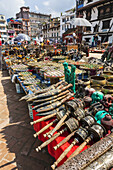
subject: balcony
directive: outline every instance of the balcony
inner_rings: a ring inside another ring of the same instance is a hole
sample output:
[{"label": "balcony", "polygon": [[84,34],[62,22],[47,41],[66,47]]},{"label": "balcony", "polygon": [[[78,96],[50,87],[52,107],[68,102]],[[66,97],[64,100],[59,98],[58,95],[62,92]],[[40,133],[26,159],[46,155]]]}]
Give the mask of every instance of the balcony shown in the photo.
[{"label": "balcony", "polygon": [[3,33],[8,31],[4,30],[1,30],[0,28],[0,32],[4,32]]},{"label": "balcony", "polygon": [[4,23],[2,24],[0,24],[0,27],[5,27],[7,25]]},{"label": "balcony", "polygon": [[113,17],[113,12],[109,13],[105,13],[101,15],[98,16],[98,19],[104,19]]}]

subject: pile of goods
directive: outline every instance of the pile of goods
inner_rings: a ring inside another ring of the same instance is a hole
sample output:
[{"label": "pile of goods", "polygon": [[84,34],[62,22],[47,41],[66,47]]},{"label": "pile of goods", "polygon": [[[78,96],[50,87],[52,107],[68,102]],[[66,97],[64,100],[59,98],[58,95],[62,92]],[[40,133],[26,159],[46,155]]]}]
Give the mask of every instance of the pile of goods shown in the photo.
[{"label": "pile of goods", "polygon": [[48,71],[45,73],[44,74],[45,77],[50,77],[48,78],[52,77],[56,77],[60,78],[64,77],[64,75],[63,71],[58,71],[52,70],[54,71]]},{"label": "pile of goods", "polygon": [[31,85],[35,85],[40,83],[40,80],[38,79],[33,78],[29,78],[25,80],[24,79],[23,84],[26,86]]},{"label": "pile of goods", "polygon": [[27,66],[23,64],[18,64],[20,65],[12,65],[11,68],[14,72],[21,72],[24,71],[22,72],[28,71],[28,66]]},{"label": "pile of goods", "polygon": [[67,57],[65,56],[59,55],[61,56],[54,56],[53,55],[52,60],[55,61],[63,60]]},{"label": "pile of goods", "polygon": [[[44,147],[48,146],[48,151],[56,160],[51,167],[53,170],[57,167],[59,169],[84,169],[89,170],[94,168],[101,169],[105,168],[108,169],[113,166],[113,157],[108,158],[108,154],[112,156],[113,150],[113,82],[112,61],[113,47],[106,50],[101,59],[90,58],[89,61],[83,60],[77,62],[70,60],[66,60],[66,56],[53,56],[51,61],[45,60],[44,57],[47,57],[47,51],[42,50],[39,54],[38,51],[33,48],[31,54],[24,56],[19,53],[18,55],[13,57],[9,56],[4,60],[14,74],[16,73],[17,78],[20,80],[20,84],[24,86],[27,90],[27,95],[21,98],[20,101],[25,100],[27,101],[31,119],[33,119],[30,124],[33,125],[35,131],[34,138],[38,137],[43,143],[39,146],[35,147],[37,152],[41,151]],[[52,85],[47,87],[45,83],[48,79],[48,77]],[[53,62],[54,60],[56,61],[60,60],[59,63]],[[52,82],[53,78],[57,82],[54,85],[55,81]],[[110,68],[107,72],[105,68]],[[85,79],[85,73],[87,73],[87,77]],[[79,78],[78,74],[81,74],[81,78]],[[103,160],[101,160],[105,158],[105,162],[103,164]],[[68,68],[68,63],[71,68],[72,69]],[[13,50],[19,50],[18,48]],[[23,57],[18,57],[21,55]],[[65,76],[65,81],[63,80]]]},{"label": "pile of goods", "polygon": [[[109,138],[106,137],[106,133],[107,134],[113,130],[113,97],[109,95],[104,96],[102,92],[87,89],[86,95],[83,99],[75,98],[71,98],[75,95],[69,89],[72,85],[63,81],[44,89],[35,91],[35,93],[27,95],[20,100],[25,99],[33,108],[34,116],[34,120],[31,124],[36,132],[34,135],[35,139],[38,136],[44,142],[36,148],[37,153],[38,152],[48,145],[48,151],[57,159],[51,167],[54,169],[63,163],[64,157],[66,162],[63,166],[64,167],[68,166],[68,162],[70,164],[70,161],[76,159],[76,155],[78,156],[80,152],[84,150],[87,152],[88,145],[90,147],[90,151],[94,147],[97,141],[101,142],[100,141],[101,138],[105,138],[102,140],[108,141]],[[113,145],[113,141],[112,137],[110,143],[106,145],[106,148],[102,150],[102,152],[111,148],[111,142]],[[39,129],[39,125],[43,120],[46,125]],[[63,151],[57,153],[58,148]],[[64,145],[68,146],[64,150]],[[58,142],[52,142],[56,140]],[[97,152],[101,153],[100,150]],[[98,148],[101,146],[99,144]],[[74,152],[71,151],[74,149]],[[74,162],[71,165],[72,166]]]}]

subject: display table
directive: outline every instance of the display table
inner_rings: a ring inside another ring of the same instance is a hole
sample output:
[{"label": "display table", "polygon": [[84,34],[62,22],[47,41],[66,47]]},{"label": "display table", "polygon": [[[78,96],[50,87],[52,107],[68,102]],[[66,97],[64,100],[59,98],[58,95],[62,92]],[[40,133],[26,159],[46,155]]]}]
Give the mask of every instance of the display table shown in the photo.
[{"label": "display table", "polygon": [[66,75],[62,74],[61,76],[54,76],[56,75],[51,76],[46,73],[44,73],[44,77],[47,78],[51,79],[50,80],[50,83],[51,85],[56,83],[59,82],[59,79],[64,77]]}]

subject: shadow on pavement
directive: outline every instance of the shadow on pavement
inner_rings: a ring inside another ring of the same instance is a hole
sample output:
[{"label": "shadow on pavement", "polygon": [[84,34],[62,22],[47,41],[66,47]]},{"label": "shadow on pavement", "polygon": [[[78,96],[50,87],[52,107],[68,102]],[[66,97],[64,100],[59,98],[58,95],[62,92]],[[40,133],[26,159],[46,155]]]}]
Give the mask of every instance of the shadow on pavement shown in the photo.
[{"label": "shadow on pavement", "polygon": [[[5,158],[9,161],[8,162],[4,162],[0,169],[2,168],[6,168],[7,170],[7,166],[12,164],[16,162],[16,166],[10,169],[35,170],[47,170],[51,169],[50,166],[53,162],[55,158],[51,157],[47,151],[47,147],[40,152],[38,154],[35,150],[36,147],[42,143],[38,139],[34,139],[33,134],[35,133],[33,129],[29,123],[31,120],[28,113],[27,103],[24,101],[19,102],[19,99],[24,95],[22,94],[17,94],[15,89],[15,85],[13,84],[9,78],[8,72],[7,71],[3,71],[3,80],[1,80],[2,85],[4,89],[4,92],[7,97],[7,105],[9,112],[9,122],[8,126],[5,126],[1,131],[2,139],[5,139],[7,144],[8,153]],[[12,156],[11,152],[15,154]]]}]

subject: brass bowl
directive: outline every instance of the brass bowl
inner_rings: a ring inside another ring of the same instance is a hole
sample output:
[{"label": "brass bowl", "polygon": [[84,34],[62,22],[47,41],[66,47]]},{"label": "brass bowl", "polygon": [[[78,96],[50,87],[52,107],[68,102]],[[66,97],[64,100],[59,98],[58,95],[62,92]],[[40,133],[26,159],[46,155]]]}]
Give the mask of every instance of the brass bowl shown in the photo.
[{"label": "brass bowl", "polygon": [[102,75],[104,77],[107,79],[109,79],[113,78],[113,72],[111,71],[104,71]]},{"label": "brass bowl", "polygon": [[91,88],[93,88],[97,91],[101,91],[102,86],[101,88],[101,86],[92,85]]},{"label": "brass bowl", "polygon": [[102,88],[102,92],[105,94],[113,94],[113,86],[103,86]]},{"label": "brass bowl", "polygon": [[90,85],[90,80],[88,79],[82,79],[82,80],[85,86],[86,85]]},{"label": "brass bowl", "polygon": [[107,85],[112,86],[113,86],[113,78],[107,80]]},{"label": "brass bowl", "polygon": [[106,83],[106,79],[104,77],[100,76],[92,76],[91,78],[91,82],[94,87],[95,85],[98,86],[104,86]]}]

